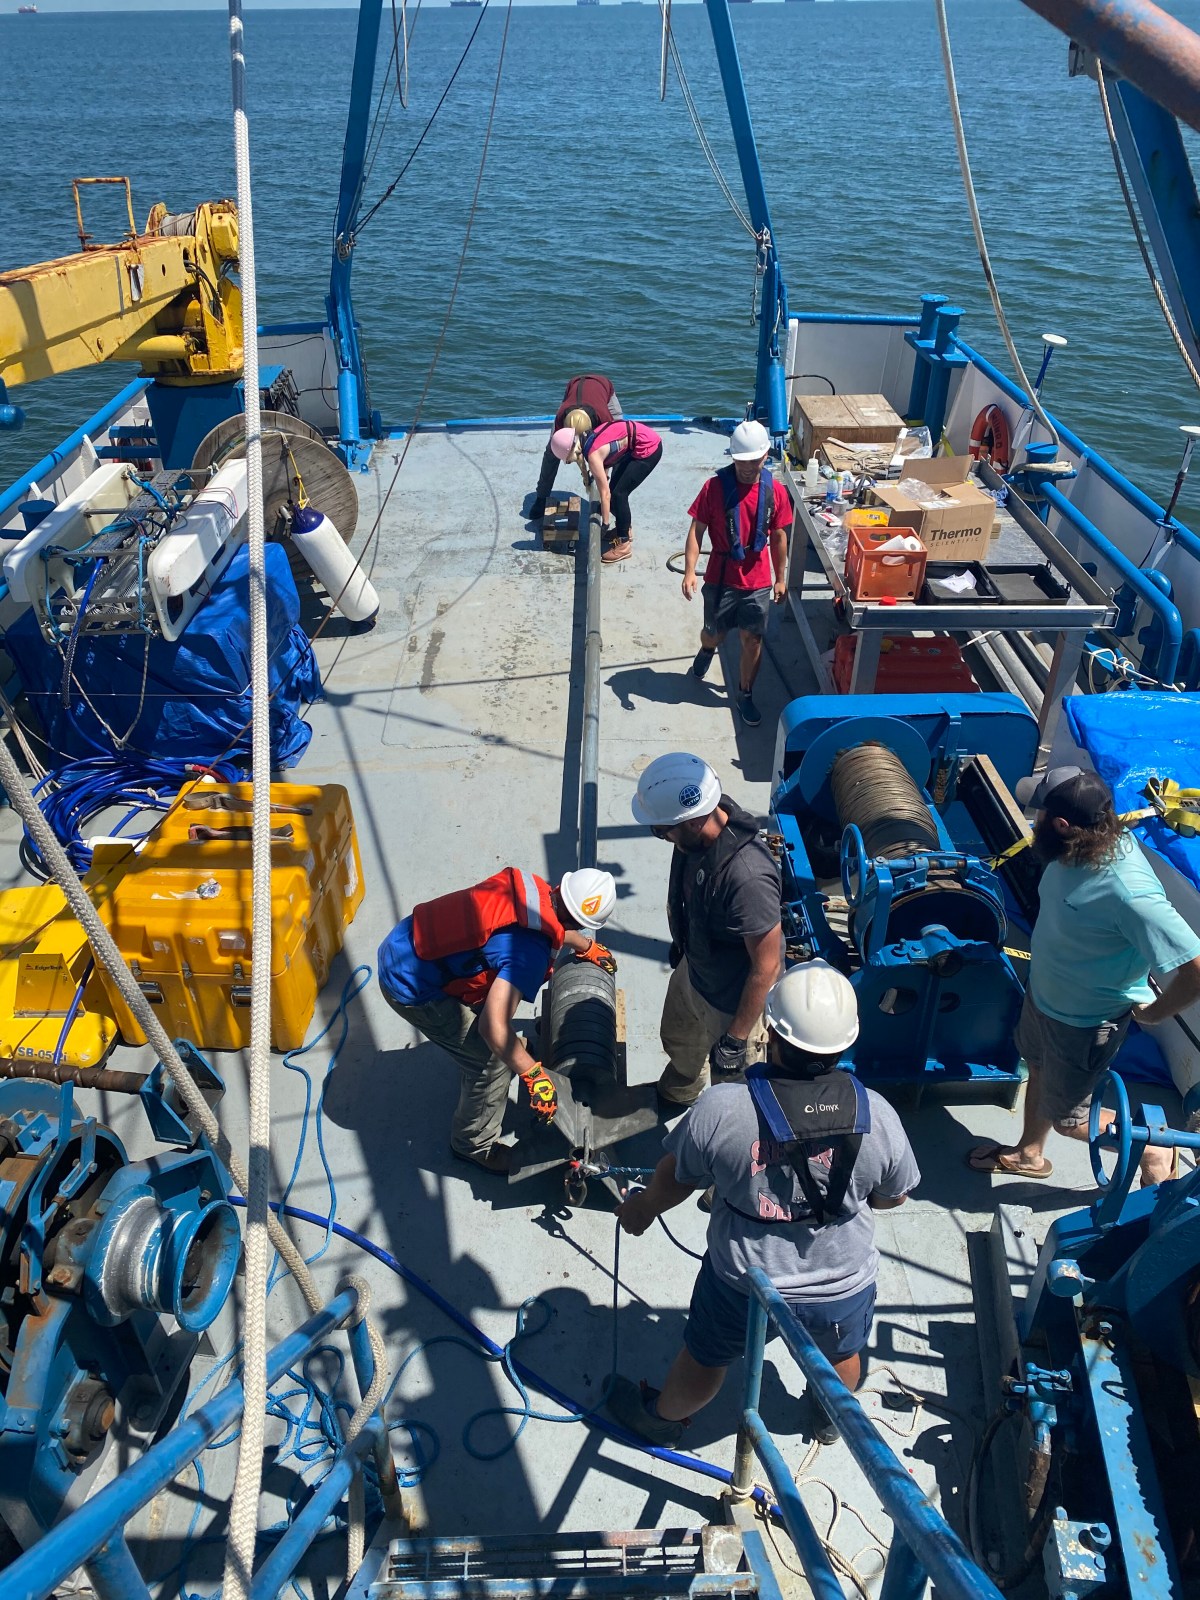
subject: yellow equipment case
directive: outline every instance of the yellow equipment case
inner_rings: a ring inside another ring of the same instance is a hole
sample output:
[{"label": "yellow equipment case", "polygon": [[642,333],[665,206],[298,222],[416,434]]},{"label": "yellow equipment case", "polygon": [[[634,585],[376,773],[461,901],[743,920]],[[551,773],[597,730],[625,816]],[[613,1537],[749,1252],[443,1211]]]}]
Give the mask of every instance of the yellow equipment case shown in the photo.
[{"label": "yellow equipment case", "polygon": [[[63,1031],[78,986],[87,971],[91,951],[85,936],[56,884],[20,887],[0,892],[0,1055],[17,1059],[51,1061],[57,1052],[63,1065],[82,1069],[99,1065],[117,1040],[118,1030],[102,994],[89,984],[68,1030]],[[89,999],[99,1000],[98,1009],[89,1004]]]},{"label": "yellow equipment case", "polygon": [[[96,845],[91,878],[108,886],[99,911],[169,1033],[185,1036],[202,1049],[239,1049],[248,1044],[252,907],[251,886],[251,785],[202,783],[193,788],[132,856],[128,845],[117,841]],[[342,786],[271,785],[272,928],[272,1045],[286,1051],[304,1043],[317,998],[365,892],[349,796]],[[101,975],[109,1002],[127,1042],[144,1043],[143,1035],[113,984]]]}]

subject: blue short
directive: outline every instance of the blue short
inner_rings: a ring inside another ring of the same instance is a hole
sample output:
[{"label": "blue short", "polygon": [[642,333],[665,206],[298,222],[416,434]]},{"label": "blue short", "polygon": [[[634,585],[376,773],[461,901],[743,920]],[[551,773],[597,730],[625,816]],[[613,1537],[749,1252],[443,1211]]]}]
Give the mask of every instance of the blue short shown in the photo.
[{"label": "blue short", "polygon": [[[725,1367],[744,1352],[750,1299],[720,1279],[706,1254],[694,1285],[684,1337],[685,1346],[698,1364],[707,1367]],[[816,1303],[790,1300],[792,1309],[826,1358],[837,1363],[861,1352],[869,1342],[877,1289],[873,1282],[858,1293],[839,1300]],[[776,1337],[769,1325],[769,1337]]]}]

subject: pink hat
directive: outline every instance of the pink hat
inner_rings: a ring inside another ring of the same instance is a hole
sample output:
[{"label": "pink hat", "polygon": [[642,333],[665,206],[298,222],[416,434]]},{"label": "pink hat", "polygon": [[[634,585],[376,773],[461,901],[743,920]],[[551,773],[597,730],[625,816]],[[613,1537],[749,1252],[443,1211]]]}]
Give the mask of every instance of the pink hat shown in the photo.
[{"label": "pink hat", "polygon": [[578,442],[577,435],[572,427],[564,427],[557,430],[551,435],[550,448],[559,461],[564,462],[570,460],[574,453]]}]

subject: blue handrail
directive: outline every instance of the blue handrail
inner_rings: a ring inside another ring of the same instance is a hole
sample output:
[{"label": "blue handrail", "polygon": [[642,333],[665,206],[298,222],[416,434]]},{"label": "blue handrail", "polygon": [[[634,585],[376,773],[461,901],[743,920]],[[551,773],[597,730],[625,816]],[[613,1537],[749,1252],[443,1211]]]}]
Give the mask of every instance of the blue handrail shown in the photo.
[{"label": "blue handrail", "polygon": [[81,445],[85,437],[90,437],[104,429],[150,386],[150,378],[137,378],[130,382],[113,398],[7,489],[0,493],[0,522],[22,500],[34,482],[50,476],[60,468],[67,456]]},{"label": "blue handrail", "polygon": [[1082,513],[1054,483],[1038,483],[1038,492],[1121,577],[1161,622],[1162,639],[1155,656],[1143,661],[1144,671],[1168,684],[1175,682],[1183,634],[1182,621],[1178,609],[1153,579],[1141,570]]},{"label": "blue handrail", "polygon": [[[241,1381],[231,1382],[7,1568],[0,1577],[0,1600],[45,1600],[79,1566],[100,1567],[115,1581],[98,1585],[107,1593],[124,1599],[147,1592],[143,1581],[140,1586],[123,1535],[128,1520],[166,1487],[239,1417],[244,1394]],[[270,1352],[267,1364],[268,1384],[276,1383],[331,1332],[355,1315],[359,1292],[349,1286]],[[321,1527],[325,1515],[315,1519],[311,1499],[297,1517],[291,1533],[301,1527],[304,1540],[288,1538],[292,1570]],[[347,1458],[357,1467],[368,1444],[374,1444],[380,1434],[377,1427],[365,1430],[338,1458],[339,1481]],[[256,1582],[253,1594],[264,1593]],[[92,1569],[93,1583],[101,1574]]]},{"label": "blue handrail", "polygon": [[[768,1474],[785,1523],[799,1553],[813,1591],[822,1600],[842,1593],[789,1471],[770,1442],[757,1411],[768,1322],[778,1331],[821,1405],[831,1418],[895,1527],[882,1592],[895,1600],[915,1600],[932,1578],[940,1600],[1002,1600],[996,1585],[971,1559],[961,1541],[914,1482],[764,1272],[752,1267],[747,1278],[753,1297],[747,1332],[745,1401],[734,1472],[734,1493],[745,1495],[752,1453],[757,1454]],[[812,1560],[814,1543],[821,1559]]]}]

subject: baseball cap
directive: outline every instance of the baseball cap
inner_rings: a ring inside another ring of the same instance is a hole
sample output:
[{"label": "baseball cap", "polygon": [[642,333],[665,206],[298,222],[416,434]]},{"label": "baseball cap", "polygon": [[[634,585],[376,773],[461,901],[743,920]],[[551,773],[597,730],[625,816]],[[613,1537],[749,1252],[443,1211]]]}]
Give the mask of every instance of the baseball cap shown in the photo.
[{"label": "baseball cap", "polygon": [[1112,805],[1112,794],[1104,780],[1095,772],[1072,765],[1063,765],[1049,770],[1039,778],[1035,775],[1019,780],[1015,791],[1018,802],[1027,809],[1046,810],[1076,826],[1094,826]]}]

